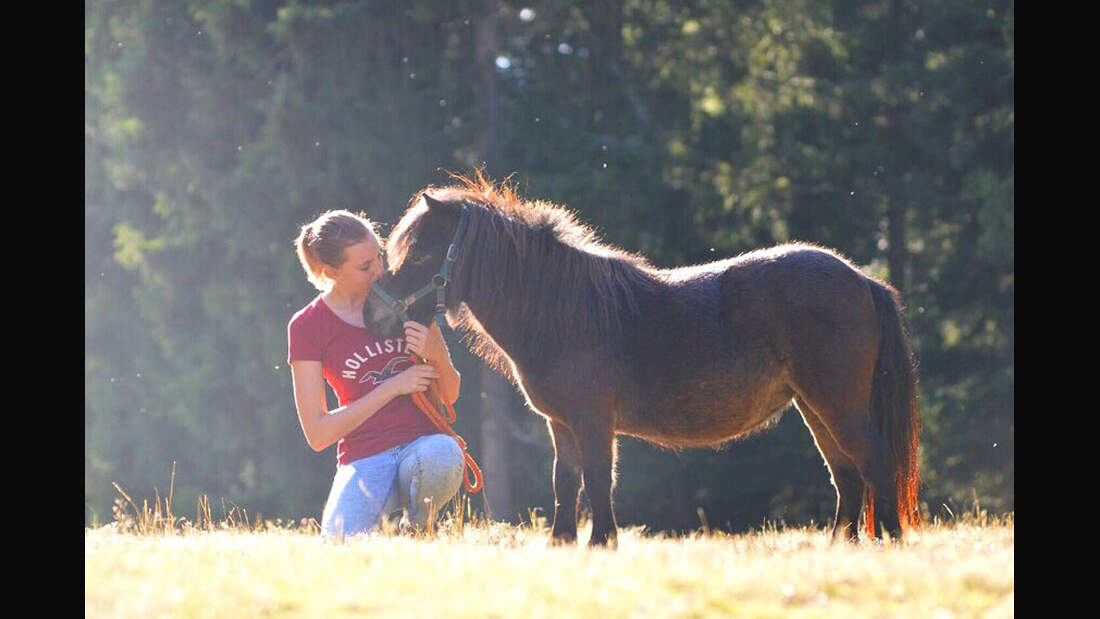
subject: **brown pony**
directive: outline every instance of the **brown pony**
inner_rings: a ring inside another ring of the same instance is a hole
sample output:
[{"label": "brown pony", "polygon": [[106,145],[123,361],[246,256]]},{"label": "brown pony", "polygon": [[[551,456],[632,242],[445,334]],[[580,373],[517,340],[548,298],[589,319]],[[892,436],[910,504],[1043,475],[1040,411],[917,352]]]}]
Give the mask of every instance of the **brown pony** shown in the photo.
[{"label": "brown pony", "polygon": [[[767,426],[794,401],[828,466],[838,497],[832,537],[855,540],[865,497],[868,532],[881,539],[883,527],[894,539],[921,520],[917,502],[919,426],[915,363],[906,334],[899,296],[889,285],[869,277],[834,252],[807,244],[787,244],[707,264],[671,269],[656,269],[642,257],[602,243],[567,210],[543,201],[523,202],[508,185],[495,186],[478,172],[473,178],[457,176],[458,184],[419,191],[386,242],[389,271],[382,285],[397,298],[421,287],[437,274],[464,211],[468,227],[460,244],[445,299],[447,323],[467,333],[472,350],[511,378],[536,413],[546,417],[555,449],[553,542],[576,542],[577,497],[582,483],[591,500],[593,526],[589,545],[616,545],[617,527],[611,502],[616,468],[616,434],[630,435],[670,449],[719,445]],[[424,300],[409,311],[415,321],[430,321],[432,303]]]}]

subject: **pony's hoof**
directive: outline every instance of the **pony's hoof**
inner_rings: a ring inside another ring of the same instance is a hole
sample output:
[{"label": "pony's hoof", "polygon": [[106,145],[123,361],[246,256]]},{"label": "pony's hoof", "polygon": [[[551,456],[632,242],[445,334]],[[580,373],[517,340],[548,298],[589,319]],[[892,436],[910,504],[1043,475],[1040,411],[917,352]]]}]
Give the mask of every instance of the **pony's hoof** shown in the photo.
[{"label": "pony's hoof", "polygon": [[850,528],[839,528],[841,529],[836,529],[832,532],[830,542],[832,545],[847,544],[855,544],[859,542],[858,534]]},{"label": "pony's hoof", "polygon": [[549,546],[554,547],[561,546],[574,545],[577,541],[576,534],[566,534],[552,535],[549,540]]},{"label": "pony's hoof", "polygon": [[613,535],[599,536],[600,537],[594,536],[589,540],[588,545],[589,549],[596,548],[605,548],[611,550],[617,550],[617,536],[612,534]]}]

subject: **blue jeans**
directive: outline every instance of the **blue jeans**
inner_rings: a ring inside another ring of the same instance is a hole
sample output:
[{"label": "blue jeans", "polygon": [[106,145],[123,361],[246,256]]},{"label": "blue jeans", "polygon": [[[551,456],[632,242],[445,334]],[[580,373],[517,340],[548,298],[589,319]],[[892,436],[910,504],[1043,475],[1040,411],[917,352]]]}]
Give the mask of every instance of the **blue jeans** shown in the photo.
[{"label": "blue jeans", "polygon": [[321,534],[325,537],[365,533],[379,525],[383,514],[388,515],[397,509],[407,510],[408,524],[424,529],[429,518],[425,499],[430,499],[437,515],[443,506],[456,495],[462,482],[465,462],[462,450],[455,439],[445,434],[431,434],[351,463],[338,466],[331,491],[322,515]]}]

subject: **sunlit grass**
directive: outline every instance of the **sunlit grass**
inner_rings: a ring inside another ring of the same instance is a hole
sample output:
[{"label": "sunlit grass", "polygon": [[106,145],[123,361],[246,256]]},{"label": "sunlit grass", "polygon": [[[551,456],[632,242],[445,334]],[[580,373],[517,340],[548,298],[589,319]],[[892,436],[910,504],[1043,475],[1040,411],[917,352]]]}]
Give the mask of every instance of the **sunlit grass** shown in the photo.
[{"label": "sunlit grass", "polygon": [[381,532],[336,542],[320,540],[315,522],[251,521],[237,508],[215,523],[200,501],[195,520],[173,516],[167,499],[159,508],[121,498],[114,524],[85,530],[85,608],[87,616],[299,616],[582,617],[717,616],[758,617],[931,617],[1012,616],[1014,611],[1014,517],[992,518],[981,512],[929,524],[899,545],[831,544],[824,529],[770,527],[744,535],[700,531],[684,536],[652,534],[639,527],[621,528],[618,551],[586,549],[589,524],[583,523],[580,546],[550,547],[547,520],[535,514],[522,526],[490,522],[471,514],[468,502],[447,507],[432,531],[402,533],[389,522]]}]

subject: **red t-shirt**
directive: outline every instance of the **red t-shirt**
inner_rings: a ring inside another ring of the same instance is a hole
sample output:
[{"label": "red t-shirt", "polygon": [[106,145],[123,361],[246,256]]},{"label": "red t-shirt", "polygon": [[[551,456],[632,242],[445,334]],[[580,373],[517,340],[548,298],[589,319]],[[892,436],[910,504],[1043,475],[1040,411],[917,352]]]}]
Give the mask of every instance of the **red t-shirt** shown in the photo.
[{"label": "red t-shirt", "polygon": [[[339,318],[319,296],[292,317],[288,326],[288,362],[304,360],[321,361],[324,378],[336,393],[341,407],[367,394],[379,384],[411,366],[403,337],[381,340],[367,328],[354,326]],[[337,453],[339,464],[346,464],[437,431],[408,395],[402,395],[395,398],[339,441]]]}]

